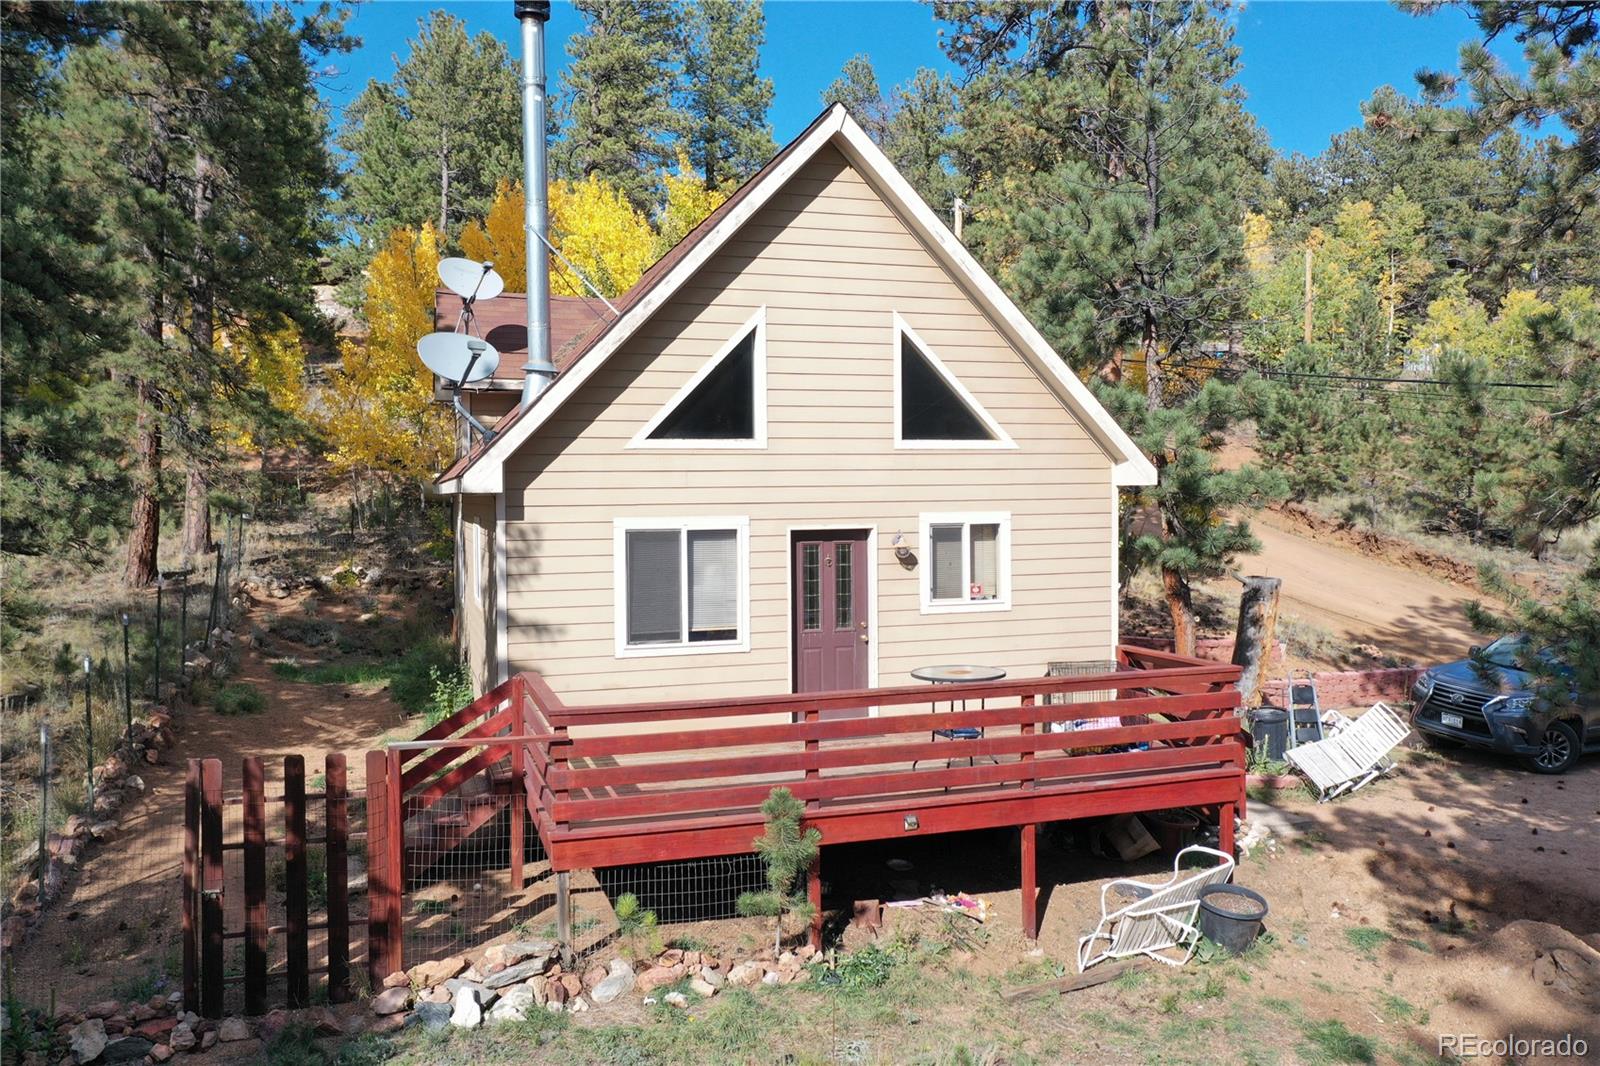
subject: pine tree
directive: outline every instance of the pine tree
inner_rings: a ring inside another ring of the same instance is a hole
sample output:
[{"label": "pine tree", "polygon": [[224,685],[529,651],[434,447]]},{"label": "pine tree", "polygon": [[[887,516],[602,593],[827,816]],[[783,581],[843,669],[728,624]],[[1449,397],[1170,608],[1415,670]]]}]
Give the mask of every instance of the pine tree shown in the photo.
[{"label": "pine tree", "polygon": [[1192,582],[1221,572],[1231,555],[1252,545],[1247,526],[1228,513],[1281,495],[1283,481],[1255,468],[1219,472],[1211,456],[1229,419],[1244,418],[1249,407],[1215,381],[1194,393],[1191,366],[1211,364],[1210,343],[1224,338],[1244,307],[1242,208],[1258,179],[1265,151],[1233,81],[1239,62],[1228,25],[1211,5],[1182,3],[1051,6],[954,0],[936,5],[937,14],[955,24],[945,49],[968,73],[958,151],[962,171],[975,177],[968,240],[1075,370],[1099,369],[1120,380],[1125,355],[1135,352],[1143,381],[1143,409],[1122,389],[1106,395],[1158,469],[1159,485],[1135,498],[1150,509],[1126,545],[1128,561],[1159,569],[1179,651],[1193,649]]},{"label": "pine tree", "polygon": [[[1481,140],[1514,138],[1516,129],[1559,123],[1571,136],[1543,138],[1516,200],[1477,233],[1475,258],[1498,279],[1587,284],[1600,283],[1600,227],[1592,207],[1600,193],[1600,111],[1593,106],[1600,93],[1600,6],[1592,3],[1555,3],[1538,0],[1475,0],[1469,5],[1486,41],[1509,32],[1522,44],[1528,74],[1517,75],[1489,52],[1485,42],[1463,45],[1460,56],[1461,79],[1437,71],[1418,75],[1428,93],[1447,98],[1463,80],[1470,94],[1470,131]],[[1417,11],[1432,11],[1434,4],[1411,3]]]},{"label": "pine tree", "polygon": [[949,77],[921,67],[909,81],[884,94],[867,54],[858,54],[845,61],[840,76],[820,94],[824,104],[843,103],[863,130],[878,145],[935,212],[943,213],[963,187],[950,158],[959,119],[958,93]]},{"label": "pine tree", "polygon": [[1227,431],[1261,406],[1261,383],[1252,381],[1234,387],[1211,378],[1183,402],[1153,407],[1133,389],[1103,384],[1098,388],[1102,401],[1158,469],[1157,485],[1124,494],[1122,502],[1122,565],[1127,573],[1148,568],[1159,572],[1173,625],[1174,647],[1181,654],[1194,654],[1196,634],[1193,605],[1194,584],[1226,575],[1235,556],[1260,548],[1241,513],[1284,498],[1289,485],[1281,471],[1259,463],[1221,470],[1216,459]]},{"label": "pine tree", "polygon": [[687,119],[685,137],[692,162],[710,187],[739,182],[763,166],[776,150],[767,113],[773,97],[773,82],[758,72],[760,50],[764,40],[765,22],[761,0],[699,0],[689,11],[684,74],[684,108]]},{"label": "pine tree", "polygon": [[117,423],[127,408],[120,390],[99,371],[100,350],[122,346],[129,325],[119,306],[116,268],[105,239],[99,201],[83,194],[78,179],[76,146],[53,135],[63,88],[60,63],[67,49],[86,46],[110,30],[105,11],[93,5],[13,4],[0,6],[0,100],[0,186],[5,190],[0,222],[0,254],[3,258],[4,298],[0,302],[0,375],[6,392],[0,410],[0,551],[13,556],[70,551],[91,552],[104,546],[125,514],[128,486],[121,459],[126,447]]},{"label": "pine tree", "polygon": [[100,237],[115,279],[115,308],[134,327],[97,349],[95,369],[131,397],[131,415],[117,429],[133,442],[127,581],[140,586],[155,578],[166,454],[174,451],[185,467],[193,512],[205,513],[205,469],[221,452],[211,428],[226,417],[260,410],[250,385],[215,347],[216,331],[254,314],[281,313],[311,319],[310,287],[334,170],[327,153],[325,119],[311,82],[310,65],[320,54],[345,45],[340,19],[318,11],[297,22],[288,12],[221,3],[127,5],[111,8],[117,32],[71,52],[63,63],[60,102],[47,127],[77,194],[96,204]]},{"label": "pine tree", "polygon": [[601,177],[622,189],[635,209],[647,214],[658,199],[657,172],[672,162],[672,139],[683,132],[686,120],[673,103],[680,75],[678,60],[685,48],[676,6],[666,0],[632,0],[623,4],[603,0],[576,0],[574,6],[584,20],[585,32],[571,37],[566,48],[571,61],[562,74],[562,106],[568,115],[562,151],[574,178]]},{"label": "pine tree", "polygon": [[397,228],[430,222],[448,245],[464,220],[487,212],[497,184],[520,171],[520,99],[515,65],[501,40],[486,31],[470,37],[463,21],[437,10],[424,22],[390,83],[371,81],[348,109],[340,143],[354,162],[341,203],[345,222],[359,241],[346,268],[354,270]]},{"label": "pine tree", "polygon": [[753,841],[753,849],[763,860],[768,886],[765,891],[742,893],[735,904],[739,914],[747,916],[765,916],[774,918],[774,953],[781,951],[784,917],[805,921],[814,913],[804,890],[805,878],[820,852],[821,834],[816,828],[803,828],[805,805],[786,788],[773,788],[761,808],[765,823],[763,834]]},{"label": "pine tree", "polygon": [[821,92],[820,98],[824,107],[836,103],[843,104],[855,120],[875,143],[882,147],[887,137],[892,116],[890,102],[882,90],[869,56],[863,52],[849,58],[842,66],[840,76]]}]

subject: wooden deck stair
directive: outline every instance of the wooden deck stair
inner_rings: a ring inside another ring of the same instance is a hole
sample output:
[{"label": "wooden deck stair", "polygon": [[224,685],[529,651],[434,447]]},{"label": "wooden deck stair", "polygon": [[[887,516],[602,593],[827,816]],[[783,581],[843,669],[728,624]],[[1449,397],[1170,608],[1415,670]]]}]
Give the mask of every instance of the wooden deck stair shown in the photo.
[{"label": "wooden deck stair", "polygon": [[[521,783],[513,771],[511,746],[491,743],[481,747],[413,751],[403,760],[404,804],[404,865],[409,876],[428,873],[506,811],[524,808]],[[489,692],[420,734],[416,740],[492,738],[515,731],[508,701],[513,686],[509,683]]]}]

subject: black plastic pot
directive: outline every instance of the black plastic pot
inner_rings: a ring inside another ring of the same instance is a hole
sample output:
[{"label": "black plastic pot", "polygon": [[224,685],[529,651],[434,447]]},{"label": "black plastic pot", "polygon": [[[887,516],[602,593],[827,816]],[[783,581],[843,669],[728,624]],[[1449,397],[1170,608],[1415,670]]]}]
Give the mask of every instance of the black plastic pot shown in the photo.
[{"label": "black plastic pot", "polygon": [[1287,744],[1288,728],[1288,712],[1284,709],[1264,706],[1250,711],[1248,715],[1250,730],[1256,749],[1264,752],[1267,758],[1275,763],[1284,761]]},{"label": "black plastic pot", "polygon": [[[1235,884],[1216,884],[1202,889],[1199,902],[1199,929],[1204,936],[1220,945],[1232,954],[1239,954],[1246,950],[1257,938],[1269,909],[1266,901],[1259,893]],[[1242,900],[1256,905],[1246,910],[1229,910],[1212,901],[1214,897],[1226,896],[1237,907]]]}]

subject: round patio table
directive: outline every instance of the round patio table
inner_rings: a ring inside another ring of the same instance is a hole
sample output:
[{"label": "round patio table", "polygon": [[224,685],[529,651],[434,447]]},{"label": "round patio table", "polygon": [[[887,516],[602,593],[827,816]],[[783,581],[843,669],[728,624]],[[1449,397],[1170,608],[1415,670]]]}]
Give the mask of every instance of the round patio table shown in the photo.
[{"label": "round patio table", "polygon": [[1007,675],[1005,670],[989,666],[950,664],[920,667],[911,671],[911,676],[916,679],[936,684],[1003,680]]},{"label": "round patio table", "polygon": [[[1001,680],[1007,676],[1006,671],[996,667],[966,664],[946,664],[921,667],[911,670],[911,677],[936,685]],[[977,740],[985,734],[981,727],[959,726],[954,728],[933,730],[929,739],[966,740]],[[962,699],[962,710],[966,710],[966,701]],[[951,701],[951,712],[955,710],[954,701]],[[984,706],[980,700],[980,710]]]}]

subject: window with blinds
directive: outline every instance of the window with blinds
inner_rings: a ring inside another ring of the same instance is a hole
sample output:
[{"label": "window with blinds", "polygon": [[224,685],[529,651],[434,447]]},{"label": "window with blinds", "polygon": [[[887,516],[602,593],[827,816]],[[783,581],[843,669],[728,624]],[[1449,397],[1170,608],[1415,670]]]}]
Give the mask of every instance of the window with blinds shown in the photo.
[{"label": "window with blinds", "polygon": [[1002,609],[1009,606],[1009,514],[983,515],[923,515],[922,525],[927,557],[923,593],[923,610],[960,609]]},{"label": "window with blinds", "polygon": [[668,527],[626,528],[619,522],[619,544],[622,553],[618,576],[621,589],[618,650],[686,648],[699,645],[717,646],[741,643],[742,568],[745,528],[683,524]]}]

